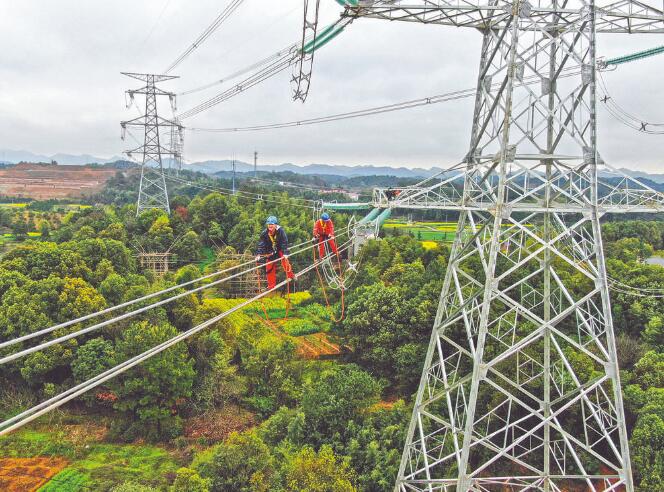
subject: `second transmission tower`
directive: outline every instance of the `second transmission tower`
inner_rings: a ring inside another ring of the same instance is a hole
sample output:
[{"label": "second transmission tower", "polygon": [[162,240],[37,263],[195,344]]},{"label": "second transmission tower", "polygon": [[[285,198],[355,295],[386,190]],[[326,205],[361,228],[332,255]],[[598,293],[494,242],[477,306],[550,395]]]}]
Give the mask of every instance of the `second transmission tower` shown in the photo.
[{"label": "second transmission tower", "polygon": [[144,210],[156,208],[164,210],[167,214],[170,213],[169,202],[163,167],[163,156],[175,157],[173,149],[168,149],[162,146],[160,140],[160,127],[177,127],[181,126],[176,122],[162,118],[158,114],[157,96],[168,96],[172,106],[175,100],[175,94],[161,90],[155,85],[160,82],[177,78],[176,76],[132,73],[124,73],[122,74],[146,83],[142,88],[126,91],[132,102],[136,94],[145,95],[145,113],[134,119],[121,122],[123,133],[123,139],[127,126],[143,127],[144,131],[144,143],[138,147],[126,152],[129,157],[136,153],[142,153],[141,170],[141,177],[137,207],[137,216]]}]

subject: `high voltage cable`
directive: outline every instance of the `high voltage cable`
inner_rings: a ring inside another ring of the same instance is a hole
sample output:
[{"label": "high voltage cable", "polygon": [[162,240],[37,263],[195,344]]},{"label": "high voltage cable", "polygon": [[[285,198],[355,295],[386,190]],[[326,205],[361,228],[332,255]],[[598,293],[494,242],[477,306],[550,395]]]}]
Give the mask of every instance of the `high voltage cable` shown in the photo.
[{"label": "high voltage cable", "polygon": [[[147,359],[169,348],[179,342],[186,339],[235,312],[287,284],[291,280],[287,279],[277,284],[274,288],[261,293],[206,321],[158,345],[111,368],[96,376],[17,415],[0,423],[0,436],[8,433],[24,425],[46,413],[61,406],[76,397],[94,388],[116,376],[123,373]],[[311,270],[316,266],[312,264],[295,274],[296,279]],[[318,245],[312,245],[295,253],[297,254]],[[346,244],[350,243],[349,239]]]},{"label": "high voltage cable", "polygon": [[252,71],[269,63],[279,59],[290,52],[296,45],[291,45],[284,50],[277,52],[277,53],[246,67],[228,75],[218,80],[177,94],[178,96],[182,96],[191,94],[205,90],[224,83]]},{"label": "high voltage cable", "polygon": [[650,293],[651,294],[632,291],[622,289],[609,285],[610,289],[616,292],[622,293],[626,295],[637,297],[648,298],[653,298],[657,299],[664,298],[664,294],[660,294]]},{"label": "high voltage cable", "polygon": [[308,119],[280,123],[243,127],[221,128],[204,128],[192,127],[187,129],[194,132],[202,132],[221,133],[234,132],[255,131],[275,129],[309,125],[329,122],[397,111],[459,99],[475,96],[476,89],[472,88],[454,92],[382,106]]},{"label": "high voltage cable", "polygon": [[[152,298],[222,274],[227,273],[242,267],[253,263],[253,260],[206,275],[197,278],[154,293],[149,294],[115,306],[108,308],[62,323],[7,341],[0,343],[0,349],[4,348],[41,336],[48,334],[60,329],[98,317]],[[145,307],[134,311],[120,315],[93,326],[99,328],[108,324],[145,311]],[[147,306],[148,309],[164,304],[182,296],[182,293],[177,295]],[[0,360],[0,365],[16,358],[14,353]],[[294,249],[305,245],[310,241],[305,241],[291,247]],[[202,289],[198,288],[183,293],[187,295]],[[206,288],[221,282],[216,281],[203,286]]]},{"label": "high voltage cable", "polygon": [[[600,98],[600,100],[611,115],[625,125],[640,132],[650,134],[664,134],[664,123],[654,123],[648,122],[628,112],[618,105],[610,95],[604,79],[600,73],[598,78],[600,87],[604,93],[604,97]],[[651,130],[647,127],[653,127],[658,128],[655,130]]]},{"label": "high voltage cable", "polygon": [[185,111],[178,116],[180,120],[187,119],[220,103],[234,96],[283,71],[293,65],[295,58],[293,54],[287,54],[269,64],[266,68],[257,73],[253,74],[234,86],[216,95],[200,104]]},{"label": "high voltage cable", "polygon": [[[233,194],[233,190],[229,189],[205,185],[200,184],[177,177],[169,175],[165,175],[166,179],[198,188],[204,190],[216,192],[230,196],[238,196],[242,198],[249,198],[262,201],[276,203],[284,205],[301,207],[313,209],[317,209],[318,200],[313,200],[302,198],[298,198],[294,197],[287,200],[280,200],[275,198],[267,197],[263,194],[237,190]],[[290,201],[300,201],[313,204],[312,205],[308,205],[297,203],[293,203]]]},{"label": "high voltage cable", "polygon": [[262,178],[252,177],[249,181],[254,181],[262,183],[282,186],[286,187],[290,187],[311,191],[321,192],[328,191],[319,187],[311,186],[305,184],[295,183],[287,181],[279,180],[271,180]]},{"label": "high voltage cable", "polygon": [[304,205],[296,203],[292,203],[291,201],[301,201],[313,204],[317,204],[318,200],[313,200],[302,198],[293,197],[286,200],[281,200],[269,197],[266,198],[264,194],[250,192],[239,190],[233,190],[225,188],[203,185],[173,176],[166,176],[167,179],[198,188],[203,190],[212,191],[231,196],[238,196],[241,198],[250,198],[256,200],[277,203],[289,206],[300,206],[308,208],[317,208],[316,205]]},{"label": "high voltage cable", "polygon": [[[267,65],[264,69],[248,77],[236,85],[185,111],[178,116],[182,120],[188,118],[208,109],[279,73],[293,65],[297,62],[299,53],[298,44],[291,45],[287,52],[280,55],[281,51],[239,72],[245,73],[251,71],[252,67],[258,67]],[[342,29],[352,23],[353,19],[349,18],[343,18],[328,26],[329,29]],[[208,84],[205,88],[212,85]]]},{"label": "high voltage cable", "polygon": [[194,51],[217,30],[220,25],[242,4],[244,0],[231,0],[231,2],[215,19],[191,45],[180,55],[174,61],[163,73],[167,74],[175,68]]},{"label": "high voltage cable", "polygon": [[[348,112],[300,120],[279,123],[241,127],[213,128],[188,127],[187,130],[195,132],[224,133],[258,131],[311,125],[380,114],[408,109],[476,96],[476,88],[468,88],[460,90],[422,98]],[[569,77],[578,74],[578,67],[569,67],[560,78]],[[539,78],[533,76],[525,78],[523,83],[517,85],[523,85],[538,82]],[[501,86],[496,82],[495,87]]]},{"label": "high voltage cable", "polygon": [[279,51],[263,59],[226,76],[216,81],[185,91],[178,93],[177,95],[181,96],[199,92],[224,83],[247,73],[271,62],[273,62],[287,55],[291,56],[298,47],[298,43],[292,43],[280,51]]}]

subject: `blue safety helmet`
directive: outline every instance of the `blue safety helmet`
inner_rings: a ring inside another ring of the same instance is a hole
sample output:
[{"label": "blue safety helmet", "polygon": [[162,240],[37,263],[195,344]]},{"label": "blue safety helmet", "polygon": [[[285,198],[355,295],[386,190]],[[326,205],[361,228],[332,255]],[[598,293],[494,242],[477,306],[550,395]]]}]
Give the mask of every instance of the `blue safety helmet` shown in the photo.
[{"label": "blue safety helmet", "polygon": [[274,224],[278,224],[278,221],[276,217],[274,216],[269,216],[266,220],[266,225]]},{"label": "blue safety helmet", "polygon": [[321,219],[324,221],[326,221],[330,220],[330,215],[328,213],[324,213],[321,215]]}]

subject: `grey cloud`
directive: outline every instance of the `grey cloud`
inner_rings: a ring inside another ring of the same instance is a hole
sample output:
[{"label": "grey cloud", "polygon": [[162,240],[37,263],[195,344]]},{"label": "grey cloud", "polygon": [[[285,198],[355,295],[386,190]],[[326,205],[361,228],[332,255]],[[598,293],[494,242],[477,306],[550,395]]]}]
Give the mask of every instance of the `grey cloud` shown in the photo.
[{"label": "grey cloud", "polygon": [[[138,113],[124,109],[124,90],[135,86],[134,82],[120,75],[120,71],[162,71],[218,13],[226,3],[212,0],[88,1],[0,0],[0,45],[10,48],[0,51],[0,148],[25,149],[49,155],[60,152],[114,156],[133,143],[119,141],[119,122]],[[290,101],[289,73],[285,73],[190,120],[186,124],[202,127],[240,126],[302,119],[431,95],[474,86],[481,35],[469,30],[360,19],[316,55],[311,94],[305,105]],[[260,150],[262,162],[364,164],[427,167],[456,163],[466,151],[472,114],[472,100],[462,100],[437,106],[310,127],[241,134],[188,134],[185,146],[186,159],[224,158],[233,153],[248,161],[254,149]],[[284,1],[247,0],[227,23],[176,70],[179,79],[163,87],[177,92],[213,81],[276,51],[300,37],[301,0]],[[635,113],[654,120],[664,120],[664,101],[659,74],[664,71],[664,55],[625,66],[604,75],[614,97]],[[639,134],[610,118],[599,105],[599,143],[603,157],[615,165],[650,171],[662,170],[662,137]],[[597,50],[601,55],[614,56],[658,45],[658,36],[602,35]],[[329,23],[338,16],[339,6],[332,0],[323,0],[323,23]],[[180,99],[179,108],[186,108],[214,94],[221,87]],[[166,5],[161,20],[154,23]]]}]

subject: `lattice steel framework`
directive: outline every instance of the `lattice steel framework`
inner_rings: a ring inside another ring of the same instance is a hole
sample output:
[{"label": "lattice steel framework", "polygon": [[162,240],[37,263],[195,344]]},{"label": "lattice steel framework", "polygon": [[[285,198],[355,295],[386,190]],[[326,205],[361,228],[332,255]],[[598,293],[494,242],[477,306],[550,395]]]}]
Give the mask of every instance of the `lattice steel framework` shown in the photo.
[{"label": "lattice steel framework", "polygon": [[[302,39],[298,60],[294,68],[294,72],[292,78],[293,92],[293,99],[305,103],[310,87],[315,51],[313,47],[316,38],[318,23],[320,0],[304,0],[304,15]],[[308,44],[312,45],[311,49],[306,49]]]},{"label": "lattice steel framework", "polygon": [[137,206],[137,215],[146,209],[159,208],[170,214],[169,202],[163,167],[162,155],[174,156],[174,149],[163,147],[160,141],[160,128],[181,127],[179,123],[162,118],[158,114],[157,96],[168,96],[173,106],[176,94],[164,91],[156,87],[156,83],[177,78],[176,76],[132,73],[123,73],[123,75],[145,82],[146,85],[138,89],[127,91],[132,101],[137,93],[145,96],[145,113],[134,119],[121,122],[123,131],[129,126],[135,126],[144,128],[144,143],[135,149],[126,151],[129,157],[136,153],[142,153],[141,176]]},{"label": "lattice steel framework", "polygon": [[170,129],[170,148],[172,156],[169,160],[169,170],[174,169],[177,177],[179,174],[182,169],[184,145],[184,127],[178,118],[174,117],[173,121],[174,125]]},{"label": "lattice steel framework", "polygon": [[461,212],[397,480],[396,491],[559,491],[579,487],[589,490],[633,490],[628,444],[599,219],[605,212],[664,211],[664,196],[606,167],[597,153],[595,75],[595,32],[664,32],[663,12],[637,1],[623,0],[599,8],[591,1],[576,0],[506,1],[359,1],[357,7],[347,7],[344,15],[478,28],[484,34],[469,154],[461,164],[412,188],[375,191],[374,206],[393,208],[442,208]]}]

